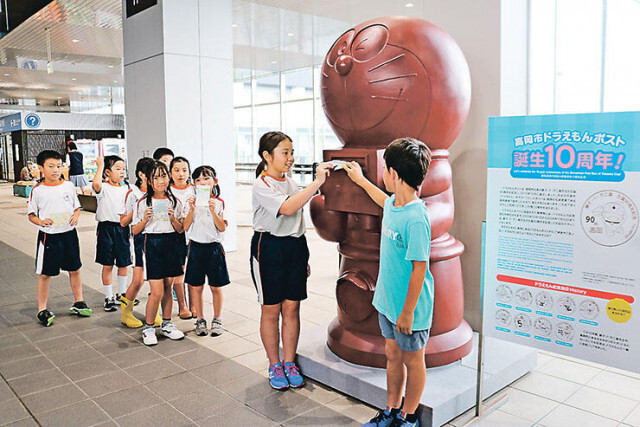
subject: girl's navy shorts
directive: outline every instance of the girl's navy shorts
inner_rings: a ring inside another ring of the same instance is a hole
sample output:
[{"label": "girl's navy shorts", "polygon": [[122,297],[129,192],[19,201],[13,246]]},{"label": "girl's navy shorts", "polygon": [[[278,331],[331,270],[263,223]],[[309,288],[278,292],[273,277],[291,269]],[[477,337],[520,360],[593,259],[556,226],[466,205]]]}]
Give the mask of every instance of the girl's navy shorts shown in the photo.
[{"label": "girl's navy shorts", "polygon": [[123,227],[117,222],[102,221],[98,223],[97,230],[97,234],[96,255],[95,262],[105,266],[113,266],[114,264],[119,268],[128,266],[132,264],[131,258],[130,237],[130,232],[129,227]]},{"label": "girl's navy shorts", "polygon": [[253,280],[258,296],[258,301],[263,305],[271,305],[280,303],[285,300],[300,301],[307,298],[307,269],[309,258],[309,252],[305,236],[296,237],[290,236],[282,237],[274,236],[269,233],[261,232],[254,232],[251,244],[251,271]]},{"label": "girl's navy shorts", "polygon": [[144,234],[145,238],[144,243],[144,265],[146,269],[146,274],[145,276],[147,280],[156,280],[180,276],[184,274],[182,267],[182,262],[175,252],[175,237],[172,233],[160,234],[150,234]]},{"label": "girl's navy shorts", "polygon": [[221,244],[217,242],[209,243],[200,243],[191,241],[188,248],[188,252],[186,264],[185,283],[194,286],[202,286],[205,282],[205,276],[207,277],[209,286],[220,287],[230,283],[225,254],[224,250]]}]

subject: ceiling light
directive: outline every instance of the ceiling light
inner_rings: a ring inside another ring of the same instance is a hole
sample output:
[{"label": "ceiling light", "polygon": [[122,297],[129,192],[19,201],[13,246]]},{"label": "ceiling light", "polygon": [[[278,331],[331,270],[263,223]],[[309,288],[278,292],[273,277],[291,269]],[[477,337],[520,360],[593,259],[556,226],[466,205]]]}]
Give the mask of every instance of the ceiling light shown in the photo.
[{"label": "ceiling light", "polygon": [[288,37],[293,37],[294,35],[294,33],[292,32],[290,32],[288,33],[287,34]]},{"label": "ceiling light", "polygon": [[77,79],[74,77],[71,78],[72,81],[76,81]]},{"label": "ceiling light", "polygon": [[109,68],[114,68],[114,65],[108,65]]},{"label": "ceiling light", "polygon": [[273,60],[275,61],[271,61],[271,64],[277,64],[277,61]]},{"label": "ceiling light", "polygon": [[4,76],[10,76],[10,74],[9,73],[5,73]]},{"label": "ceiling light", "polygon": [[412,8],[414,5],[414,3],[412,2],[408,2],[404,5],[408,8]]},{"label": "ceiling light", "polygon": [[119,82],[117,80],[113,80],[114,84],[115,83]]},{"label": "ceiling light", "polygon": [[232,23],[231,26],[233,28],[237,28],[238,26],[238,24],[234,23]]},{"label": "ceiling light", "polygon": [[74,43],[78,43],[80,41],[77,39],[72,39],[73,44]]},{"label": "ceiling light", "polygon": [[57,99],[62,99],[62,97],[60,96],[58,96]]}]

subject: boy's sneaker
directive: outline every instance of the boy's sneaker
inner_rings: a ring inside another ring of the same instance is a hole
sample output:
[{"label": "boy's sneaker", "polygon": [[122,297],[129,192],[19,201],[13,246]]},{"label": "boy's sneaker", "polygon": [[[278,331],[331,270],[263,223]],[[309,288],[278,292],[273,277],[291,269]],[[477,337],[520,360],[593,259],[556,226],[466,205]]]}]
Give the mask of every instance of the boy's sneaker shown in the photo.
[{"label": "boy's sneaker", "polygon": [[394,421],[398,418],[389,411],[385,410],[380,410],[371,420],[361,426],[364,427],[387,427],[391,426]]},{"label": "boy's sneaker", "polygon": [[390,425],[390,427],[419,427],[419,422],[416,418],[416,422],[410,422],[408,421],[400,415],[397,415]]},{"label": "boy's sneaker", "polygon": [[143,343],[147,346],[152,346],[158,344],[155,328],[143,328],[142,333]]},{"label": "boy's sneaker", "polygon": [[195,334],[198,336],[204,336],[208,334],[206,320],[201,318],[200,318],[196,320],[195,325]]},{"label": "boy's sneaker", "polygon": [[210,333],[212,337],[220,336],[223,332],[222,319],[220,318],[215,318],[212,320]]},{"label": "boy's sneaker", "polygon": [[284,368],[285,374],[291,387],[296,388],[302,387],[304,384],[304,380],[297,365],[293,362],[284,362]]},{"label": "boy's sneaker", "polygon": [[184,338],[184,333],[177,329],[175,325],[173,323],[169,322],[170,323],[163,324],[161,328],[162,334],[170,339],[175,340],[179,340]]},{"label": "boy's sneaker", "polygon": [[275,364],[268,367],[269,380],[271,387],[278,390],[283,390],[289,388],[289,382],[284,372],[283,362],[279,362]]},{"label": "boy's sneaker", "polygon": [[83,317],[87,317],[91,316],[92,312],[92,311],[87,305],[84,301],[77,301],[71,306],[70,311],[71,313]]},{"label": "boy's sneaker", "polygon": [[[121,304],[122,302],[122,298],[124,298],[126,294],[122,293],[124,294],[116,294],[116,299],[115,297],[116,303],[117,304]],[[135,300],[134,298],[134,302],[133,306],[137,306],[140,302],[140,300],[136,298]]]},{"label": "boy's sneaker", "polygon": [[53,322],[55,315],[47,309],[43,309],[45,310],[40,311],[37,315],[38,320],[46,327],[50,326]]},{"label": "boy's sneaker", "polygon": [[109,298],[105,298],[104,303],[104,311],[109,312],[117,311],[117,307],[115,301],[113,297]]}]

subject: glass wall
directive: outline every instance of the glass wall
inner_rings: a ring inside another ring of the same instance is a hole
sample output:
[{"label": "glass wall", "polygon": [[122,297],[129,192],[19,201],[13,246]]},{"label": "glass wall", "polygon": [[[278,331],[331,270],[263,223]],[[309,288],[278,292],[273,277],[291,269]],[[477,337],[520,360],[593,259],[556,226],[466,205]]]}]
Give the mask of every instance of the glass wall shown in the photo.
[{"label": "glass wall", "polygon": [[640,50],[635,48],[634,41],[640,40],[640,3],[636,0],[531,0],[530,5],[529,52],[529,114],[575,113],[640,110],[640,75],[637,71],[640,67]]},{"label": "glass wall", "polygon": [[295,158],[294,177],[299,184],[304,185],[310,182],[313,162],[322,162],[322,150],[326,148],[337,148],[342,146],[327,122],[321,107],[319,85],[319,67],[307,67],[287,71],[252,76],[248,70],[236,70],[234,86],[234,122],[237,147],[236,158],[237,178],[239,182],[253,182],[255,167],[260,159],[258,155],[258,142],[261,135],[271,130],[281,130],[292,138]]}]

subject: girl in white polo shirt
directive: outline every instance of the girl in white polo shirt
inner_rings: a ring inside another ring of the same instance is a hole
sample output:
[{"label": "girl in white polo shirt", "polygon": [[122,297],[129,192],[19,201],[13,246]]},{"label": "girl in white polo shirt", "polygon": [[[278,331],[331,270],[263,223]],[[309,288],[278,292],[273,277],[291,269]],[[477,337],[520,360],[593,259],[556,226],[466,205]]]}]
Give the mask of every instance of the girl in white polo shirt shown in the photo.
[{"label": "girl in white polo shirt", "polygon": [[163,319],[161,329],[163,335],[173,340],[184,338],[184,334],[171,323],[172,298],[171,287],[175,278],[183,274],[180,258],[175,250],[175,238],[173,233],[182,231],[183,211],[182,205],[169,190],[169,171],[163,163],[155,161],[148,171],[147,180],[147,192],[144,197],[140,199],[134,212],[132,230],[134,234],[144,233],[144,265],[151,292],[146,306],[145,315],[146,324],[142,332],[144,345],[156,345],[157,341],[154,324],[159,305],[161,302]]},{"label": "girl in white polo shirt", "polygon": [[[223,300],[222,287],[230,283],[226,262],[225,252],[222,246],[223,234],[227,225],[224,219],[224,202],[220,197],[220,190],[215,170],[209,166],[201,166],[195,169],[192,176],[199,192],[208,190],[208,194],[201,198],[193,196],[188,199],[189,211],[184,220],[184,229],[188,232],[189,242],[185,280],[189,286],[190,300],[197,319],[195,323],[195,335],[203,336],[209,333],[203,311],[203,287],[206,275],[212,295],[214,317],[211,323],[210,336],[217,336],[223,333],[222,322],[222,306]],[[197,203],[200,199],[204,203]]]},{"label": "girl in white polo shirt", "polygon": [[[299,308],[301,300],[306,300],[309,252],[304,234],[305,230],[302,208],[318,190],[325,181],[331,168],[330,164],[323,163],[318,166],[316,179],[302,191],[287,174],[294,164],[292,140],[282,132],[269,132],[260,137],[259,154],[262,159],[256,171],[256,179],[253,185],[253,224],[254,234],[251,245],[251,271],[261,308],[260,334],[269,362],[269,378],[272,388],[302,387],[304,381],[295,362],[300,326]],[[279,320],[282,315],[282,342],[284,361],[279,360]]]},{"label": "girl in white polo shirt", "polygon": [[[125,180],[126,168],[124,160],[116,155],[110,155],[103,158],[98,156],[96,163],[98,167],[91,186],[96,194],[97,203],[96,218],[98,222],[97,231],[96,256],[95,261],[103,266],[101,277],[105,296],[104,305],[104,310],[109,312],[116,311],[120,301],[119,296],[125,293],[127,288],[127,267],[132,264],[130,248],[130,232],[129,227],[123,227],[120,223],[120,212],[124,209],[125,199],[130,188]],[[115,299],[112,288],[112,275],[114,262],[117,268],[117,277],[118,289]]]}]

